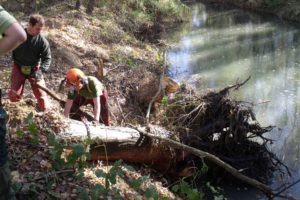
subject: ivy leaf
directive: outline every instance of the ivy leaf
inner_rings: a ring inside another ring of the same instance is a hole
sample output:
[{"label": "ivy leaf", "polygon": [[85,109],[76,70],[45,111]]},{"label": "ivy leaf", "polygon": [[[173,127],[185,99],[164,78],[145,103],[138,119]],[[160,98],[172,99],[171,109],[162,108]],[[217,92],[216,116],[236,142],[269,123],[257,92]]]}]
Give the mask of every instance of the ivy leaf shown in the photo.
[{"label": "ivy leaf", "polygon": [[152,198],[156,200],[158,199],[159,195],[155,187],[156,186],[150,185],[149,188],[146,189],[145,197],[146,196],[148,198]]},{"label": "ivy leaf", "polygon": [[172,192],[173,190],[176,194],[179,190],[179,185],[174,185],[172,188]]},{"label": "ivy leaf", "polygon": [[129,165],[128,165],[123,166],[129,171],[133,172],[134,171],[135,171],[134,167]]},{"label": "ivy leaf", "polygon": [[92,200],[98,200],[100,195],[102,194],[105,189],[102,185],[98,184],[97,184],[92,188],[91,192],[91,196]]},{"label": "ivy leaf", "polygon": [[27,124],[28,123],[29,124],[33,123],[33,112],[30,112],[25,120]]},{"label": "ivy leaf", "polygon": [[29,131],[31,135],[36,136],[37,136],[38,132],[38,128],[36,124],[34,123],[30,123],[28,127],[28,131]]},{"label": "ivy leaf", "polygon": [[16,132],[16,134],[18,138],[22,138],[24,134],[23,130],[22,132],[20,128],[18,128]]},{"label": "ivy leaf", "polygon": [[99,169],[95,171],[95,175],[99,178],[101,177],[105,178],[107,174],[102,170]]},{"label": "ivy leaf", "polygon": [[148,176],[144,176],[140,177],[138,179],[134,180],[131,181],[130,184],[131,187],[136,190],[139,188],[140,188],[140,187],[144,181],[148,179]]},{"label": "ivy leaf", "polygon": [[88,194],[86,190],[82,188],[81,187],[78,191],[79,195],[78,195],[80,200],[89,200],[89,198]]},{"label": "ivy leaf", "polygon": [[200,195],[197,190],[190,189],[192,190],[188,191],[190,192],[188,193],[187,194],[188,199],[193,200],[197,200],[201,199]]}]

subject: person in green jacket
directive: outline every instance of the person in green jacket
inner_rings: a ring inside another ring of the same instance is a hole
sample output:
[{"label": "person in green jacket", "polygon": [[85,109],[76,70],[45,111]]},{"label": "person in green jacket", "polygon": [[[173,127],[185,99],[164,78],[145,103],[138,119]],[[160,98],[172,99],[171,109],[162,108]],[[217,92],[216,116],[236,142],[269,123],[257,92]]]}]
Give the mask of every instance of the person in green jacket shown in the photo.
[{"label": "person in green jacket", "polygon": [[[0,8],[0,55],[3,55],[12,50],[18,46],[26,40],[26,34],[24,30],[14,17],[7,12],[1,5]],[[15,199],[14,193],[11,187],[10,176],[10,171],[7,162],[7,146],[5,142],[6,128],[6,113],[0,101],[0,200],[11,200]]]},{"label": "person in green jacket", "polygon": [[45,92],[37,86],[37,83],[45,87],[45,83],[43,73],[47,72],[51,63],[51,52],[49,43],[45,37],[41,35],[41,33],[44,27],[45,23],[44,17],[38,14],[35,14],[30,16],[27,28],[25,30],[27,34],[27,40],[17,48],[13,51],[12,55],[13,61],[13,65],[11,77],[11,89],[9,92],[9,97],[12,102],[16,102],[21,100],[23,94],[25,82],[28,79],[31,85],[34,95],[37,99],[40,110],[43,111],[47,110],[49,107],[49,101],[47,96]]}]

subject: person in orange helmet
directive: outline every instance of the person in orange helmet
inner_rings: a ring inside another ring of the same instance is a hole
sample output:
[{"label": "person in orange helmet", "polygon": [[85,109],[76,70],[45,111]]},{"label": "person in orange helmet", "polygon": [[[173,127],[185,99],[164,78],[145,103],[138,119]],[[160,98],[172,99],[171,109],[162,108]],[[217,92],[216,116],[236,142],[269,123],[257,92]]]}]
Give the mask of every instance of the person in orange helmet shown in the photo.
[{"label": "person in orange helmet", "polygon": [[108,97],[107,92],[103,85],[96,77],[90,76],[86,76],[80,69],[76,68],[72,68],[68,70],[66,76],[67,86],[68,90],[67,99],[64,110],[64,117],[78,118],[77,110],[83,105],[92,104],[93,108],[94,121],[98,123],[99,122],[104,124],[109,127],[110,123],[110,120],[108,108]]}]

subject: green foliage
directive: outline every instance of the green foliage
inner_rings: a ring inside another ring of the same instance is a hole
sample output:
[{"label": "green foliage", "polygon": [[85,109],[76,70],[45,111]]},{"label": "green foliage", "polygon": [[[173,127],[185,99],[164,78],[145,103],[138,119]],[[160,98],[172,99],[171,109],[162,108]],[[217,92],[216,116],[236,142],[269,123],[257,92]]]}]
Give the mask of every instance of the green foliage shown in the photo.
[{"label": "green foliage", "polygon": [[16,134],[18,138],[22,138],[24,136],[24,132],[18,127],[16,133]]},{"label": "green foliage", "polygon": [[193,189],[190,185],[191,184],[187,183],[183,178],[179,183],[179,184],[174,185],[172,188],[173,191],[177,193],[181,194],[185,196],[190,200],[200,200],[204,198],[204,194],[200,193],[197,189]]},{"label": "green foliage", "polygon": [[168,96],[164,96],[161,101],[162,105],[164,106],[168,106],[168,99],[169,101]]},{"label": "green foliage", "polygon": [[71,153],[66,157],[67,162],[64,164],[68,166],[69,165],[74,167],[76,165],[80,168],[84,167],[86,159],[86,146],[85,146],[82,144],[73,144],[71,149],[72,149]]},{"label": "green foliage", "polygon": [[158,200],[159,196],[159,195],[155,186],[154,185],[150,185],[146,190],[145,195],[147,198],[153,198],[154,200]]},{"label": "green foliage", "polygon": [[[203,159],[202,161],[202,165],[200,169],[194,173],[193,177],[189,178],[189,182],[186,181],[187,177],[180,180],[178,184],[173,185],[173,187],[171,188],[174,192],[184,196],[185,197],[190,200],[198,200],[205,199],[205,194],[201,191],[202,190],[197,188],[197,184],[194,184],[199,181],[199,177],[200,177],[206,173],[207,173],[208,169],[208,167],[204,161]],[[209,182],[207,182],[204,187],[210,191],[214,196],[214,200],[226,200],[226,199],[223,195],[219,195],[221,188],[212,186]]]},{"label": "green foliage", "polygon": [[142,176],[137,179],[130,181],[130,183],[129,183],[132,188],[136,190],[140,188],[142,184],[145,180],[149,179],[149,177],[147,176]]},{"label": "green foliage", "polygon": [[80,188],[78,189],[79,199],[82,200],[90,200],[89,197],[88,193],[84,188]]},{"label": "green foliage", "polygon": [[32,112],[28,114],[28,115],[25,119],[26,126],[23,131],[22,131],[19,126],[17,129],[16,134],[18,138],[22,138],[26,135],[28,135],[25,133],[28,133],[30,140],[28,141],[32,144],[37,144],[39,143],[38,136],[39,130],[36,124],[33,120],[33,114]]},{"label": "green foliage", "polygon": [[277,8],[284,5],[286,2],[285,0],[266,0],[266,3],[268,7],[273,8]]},{"label": "green foliage", "polygon": [[221,190],[221,188],[212,186],[209,181],[208,183],[207,181],[206,186],[209,190],[210,188],[210,190],[214,195],[214,200],[224,200],[228,199],[226,198],[222,195],[219,195],[219,193]]},{"label": "green foliage", "polygon": [[163,66],[165,65],[166,60],[166,56],[165,52],[159,51],[158,50],[156,57],[156,59],[157,63]]},{"label": "green foliage", "polygon": [[65,163],[63,159],[62,160],[62,155],[64,147],[64,146],[57,141],[54,134],[50,133],[52,134],[48,134],[47,141],[48,141],[48,145],[52,148],[50,148],[51,157],[53,164],[54,169],[61,169],[64,165]]},{"label": "green foliage", "polygon": [[[53,133],[48,133],[47,137],[47,141],[49,146],[53,169],[59,170],[67,168],[71,168],[76,169],[77,173],[76,172],[77,178],[83,178],[84,174],[82,169],[87,166],[86,160],[89,156],[89,145],[94,141],[87,140],[80,144],[73,144],[70,146],[58,141]],[[101,177],[105,179],[105,183],[104,186],[97,184],[88,192],[83,188],[79,187],[77,191],[78,191],[79,199],[88,200],[92,199],[93,200],[99,199],[99,195],[106,195],[113,190],[114,196],[117,199],[121,199],[120,190],[113,187],[117,182],[117,178],[118,176],[122,177],[125,172],[122,168],[123,164],[121,160],[115,162],[111,168],[107,173],[102,170],[96,170],[94,174],[98,177]],[[52,193],[51,194],[52,198],[57,196],[59,198],[57,194],[51,190],[56,180],[48,180],[45,186],[38,184],[33,184],[35,183],[29,185],[29,192],[25,194],[33,198],[41,191],[47,189],[48,194]],[[31,142],[35,144],[39,143],[38,138],[38,133],[39,131],[37,126],[33,120],[33,113],[30,113],[26,119],[28,132],[31,137]],[[145,195],[150,198],[158,199],[158,193],[155,187],[152,185],[145,191]],[[138,189],[144,181],[148,179],[148,177],[144,176],[137,179],[138,180],[133,180],[130,185],[135,189]],[[33,181],[35,177],[33,173],[28,173],[23,176],[29,181]],[[17,136],[20,138],[24,137],[25,134],[19,127],[17,131]],[[14,188],[18,191],[23,187],[21,183],[14,184]],[[134,171],[133,167],[125,165],[125,168],[130,171]],[[70,152],[64,155],[66,147]]]}]

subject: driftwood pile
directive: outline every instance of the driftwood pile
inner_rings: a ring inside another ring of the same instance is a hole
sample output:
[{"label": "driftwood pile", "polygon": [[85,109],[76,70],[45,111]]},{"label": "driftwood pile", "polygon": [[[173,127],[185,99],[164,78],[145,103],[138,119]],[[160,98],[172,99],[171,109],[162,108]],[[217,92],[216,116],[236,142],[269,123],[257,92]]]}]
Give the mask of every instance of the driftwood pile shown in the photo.
[{"label": "driftwood pile", "polygon": [[[210,153],[218,157],[235,168],[242,171],[243,174],[261,181],[267,183],[271,176],[273,171],[283,166],[273,153],[269,151],[267,145],[271,140],[264,137],[263,134],[270,131],[273,127],[262,127],[256,120],[255,115],[252,110],[252,104],[246,102],[234,101],[228,97],[230,90],[237,89],[246,82],[234,85],[217,92],[211,91],[200,97],[188,95],[182,95],[169,104],[166,111],[168,125],[172,124],[180,134],[180,141],[187,145]],[[217,168],[211,167],[211,174],[215,175],[222,179],[229,177]]]}]

